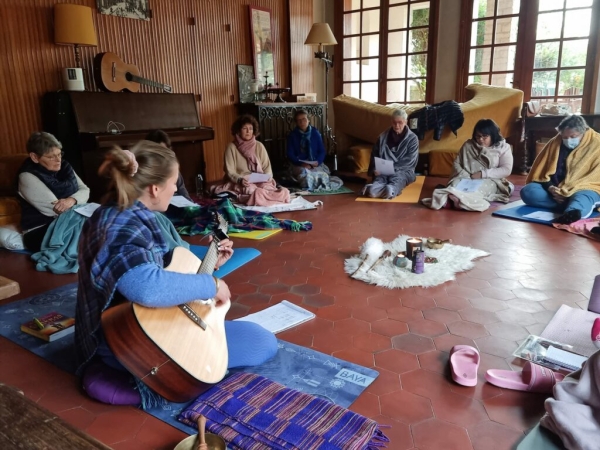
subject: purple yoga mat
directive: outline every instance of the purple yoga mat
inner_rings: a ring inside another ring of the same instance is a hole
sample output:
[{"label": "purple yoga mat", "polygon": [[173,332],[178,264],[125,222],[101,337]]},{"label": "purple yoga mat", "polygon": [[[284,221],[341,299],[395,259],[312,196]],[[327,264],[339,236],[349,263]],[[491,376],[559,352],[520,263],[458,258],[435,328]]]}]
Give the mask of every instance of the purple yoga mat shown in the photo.
[{"label": "purple yoga mat", "polygon": [[595,313],[600,314],[600,275],[596,275],[594,283],[588,305],[588,310]]}]

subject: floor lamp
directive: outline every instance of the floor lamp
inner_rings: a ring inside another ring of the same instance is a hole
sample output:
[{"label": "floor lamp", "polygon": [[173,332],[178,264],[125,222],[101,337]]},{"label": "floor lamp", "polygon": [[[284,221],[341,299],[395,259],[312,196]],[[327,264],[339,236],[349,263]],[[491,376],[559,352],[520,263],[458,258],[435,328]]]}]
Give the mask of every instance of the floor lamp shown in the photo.
[{"label": "floor lamp", "polygon": [[328,24],[326,23],[314,23],[305,41],[305,45],[318,45],[318,51],[314,53],[315,57],[323,62],[325,66],[325,87],[326,115],[325,134],[327,139],[328,147],[328,153],[331,153],[330,149],[333,145],[334,166],[334,170],[337,170],[337,160],[336,143],[332,128],[328,125],[328,82],[329,72],[333,65],[333,55],[329,55],[327,52],[323,51],[323,46],[328,45],[337,45],[337,42]]}]

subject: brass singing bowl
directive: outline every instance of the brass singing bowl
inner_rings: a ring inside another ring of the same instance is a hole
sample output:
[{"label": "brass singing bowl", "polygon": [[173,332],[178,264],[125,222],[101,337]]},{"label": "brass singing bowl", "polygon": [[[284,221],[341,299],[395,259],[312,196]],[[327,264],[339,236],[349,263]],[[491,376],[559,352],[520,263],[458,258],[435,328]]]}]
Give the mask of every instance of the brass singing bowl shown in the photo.
[{"label": "brass singing bowl", "polygon": [[433,238],[428,238],[426,242],[427,247],[431,249],[442,249],[445,243],[450,243],[453,241],[450,239],[444,240]]},{"label": "brass singing bowl", "polygon": [[[205,433],[205,440],[207,444],[209,450],[226,450],[226,444],[224,440],[219,436],[211,433]],[[199,442],[198,435],[196,434],[190,436],[182,441],[176,446],[174,450],[197,450]]]}]

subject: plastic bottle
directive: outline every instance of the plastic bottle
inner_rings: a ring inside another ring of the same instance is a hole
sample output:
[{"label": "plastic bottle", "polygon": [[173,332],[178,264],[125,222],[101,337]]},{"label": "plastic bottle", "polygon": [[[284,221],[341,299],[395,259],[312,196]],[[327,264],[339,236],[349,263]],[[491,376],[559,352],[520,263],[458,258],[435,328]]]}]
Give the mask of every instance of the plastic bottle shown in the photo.
[{"label": "plastic bottle", "polygon": [[204,182],[203,178],[201,174],[197,174],[196,181],[196,196],[199,198],[203,198],[204,194]]}]

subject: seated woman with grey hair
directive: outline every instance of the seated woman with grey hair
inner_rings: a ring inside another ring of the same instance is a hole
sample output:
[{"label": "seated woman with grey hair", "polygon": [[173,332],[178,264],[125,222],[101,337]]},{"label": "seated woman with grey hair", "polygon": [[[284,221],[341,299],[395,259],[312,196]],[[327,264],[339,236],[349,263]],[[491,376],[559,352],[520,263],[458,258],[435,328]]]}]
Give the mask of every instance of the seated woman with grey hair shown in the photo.
[{"label": "seated woman with grey hair", "polygon": [[557,128],[558,134],[547,143],[535,160],[527,179],[527,183],[520,192],[521,198],[527,205],[550,209],[562,213],[552,222],[562,224],[569,224],[590,216],[596,207],[600,205],[600,134],[589,127],[583,118],[577,115],[571,115],[562,120]]},{"label": "seated woman with grey hair", "polygon": [[[371,153],[371,160],[368,173],[373,176],[373,180],[362,189],[362,195],[374,198],[392,199],[399,195],[406,186],[416,180],[415,169],[418,161],[419,149],[418,138],[407,126],[407,115],[404,110],[394,109],[391,119],[392,124],[390,128],[380,134]],[[376,171],[375,158],[379,158],[393,163],[394,174],[383,174]]]},{"label": "seated woman with grey hair", "polygon": [[27,143],[27,150],[29,157],[20,168],[18,178],[18,190],[21,207],[21,226],[24,244],[28,250],[36,252],[40,250],[46,232],[55,218],[67,211],[77,204],[82,204],[88,201],[90,190],[77,175],[69,163],[63,159],[62,145],[52,134],[44,132],[34,132],[30,137]]}]

